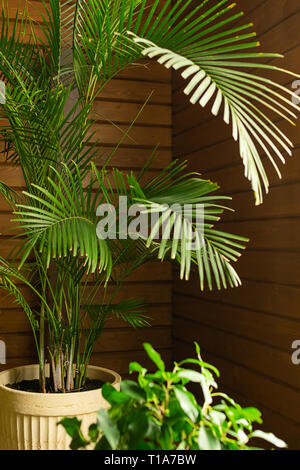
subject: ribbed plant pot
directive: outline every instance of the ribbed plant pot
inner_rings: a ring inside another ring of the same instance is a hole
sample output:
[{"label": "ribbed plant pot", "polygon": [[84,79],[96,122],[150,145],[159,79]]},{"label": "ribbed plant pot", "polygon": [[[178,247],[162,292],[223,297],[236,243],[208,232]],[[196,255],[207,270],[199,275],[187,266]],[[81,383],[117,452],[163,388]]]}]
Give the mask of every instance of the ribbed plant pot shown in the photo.
[{"label": "ribbed plant pot", "polygon": [[[95,423],[97,418],[97,411],[101,408],[107,409],[109,405],[102,395],[101,389],[89,391],[60,394],[51,393],[47,394],[26,392],[16,390],[6,387],[6,385],[26,380],[31,380],[39,378],[39,365],[28,365],[7,370],[0,373],[0,450],[68,450],[71,439],[61,425],[57,426],[62,417],[78,417],[82,422],[82,430],[86,436],[90,424]],[[105,382],[109,382],[119,390],[121,378],[115,371],[95,366],[89,366],[87,376],[91,379],[97,379]]]}]

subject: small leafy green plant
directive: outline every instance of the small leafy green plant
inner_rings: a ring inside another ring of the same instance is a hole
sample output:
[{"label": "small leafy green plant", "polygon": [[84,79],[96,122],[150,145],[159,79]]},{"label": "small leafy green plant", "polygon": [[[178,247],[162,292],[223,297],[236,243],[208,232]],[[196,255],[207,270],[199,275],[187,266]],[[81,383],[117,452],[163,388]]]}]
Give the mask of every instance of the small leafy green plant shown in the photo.
[{"label": "small leafy green plant", "polygon": [[[76,450],[90,446],[97,450],[262,450],[257,447],[249,447],[250,439],[261,438],[279,448],[285,448],[286,444],[271,433],[266,433],[261,430],[254,430],[254,423],[262,424],[260,411],[254,407],[243,408],[225,394],[216,392],[217,386],[214,376],[219,377],[219,370],[201,360],[199,344],[196,344],[197,359],[187,359],[175,364],[172,371],[167,371],[160,354],[149,344],[145,342],[144,347],[149,357],[156,365],[158,370],[154,373],[150,373],[137,362],[132,362],[129,367],[130,373],[138,372],[137,382],[128,380],[122,382],[120,392],[110,384],[104,384],[102,394],[111,406],[109,410],[99,410],[97,423],[90,425],[88,437],[82,436],[81,423],[77,418],[65,418],[60,422],[72,439],[71,449]],[[199,384],[203,397],[202,404],[199,404],[195,396],[186,387],[191,383]],[[200,372],[183,366],[189,364],[199,366]]]}]

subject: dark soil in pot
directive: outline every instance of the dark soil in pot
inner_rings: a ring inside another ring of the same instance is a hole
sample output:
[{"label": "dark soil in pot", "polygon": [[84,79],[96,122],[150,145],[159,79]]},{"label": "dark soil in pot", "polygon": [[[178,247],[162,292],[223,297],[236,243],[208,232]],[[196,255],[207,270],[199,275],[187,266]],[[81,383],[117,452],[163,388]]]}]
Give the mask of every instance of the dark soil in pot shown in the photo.
[{"label": "dark soil in pot", "polygon": [[[23,380],[17,383],[7,384],[6,387],[16,390],[35,393],[41,393],[40,387],[40,383],[38,379],[32,380]],[[101,389],[104,384],[101,380],[87,378],[83,387],[79,390],[74,390],[67,393],[74,393],[79,392],[90,391],[98,389]],[[46,389],[47,393],[54,393],[52,382],[48,379],[46,382]],[[61,390],[58,394],[59,393],[63,393]]]}]

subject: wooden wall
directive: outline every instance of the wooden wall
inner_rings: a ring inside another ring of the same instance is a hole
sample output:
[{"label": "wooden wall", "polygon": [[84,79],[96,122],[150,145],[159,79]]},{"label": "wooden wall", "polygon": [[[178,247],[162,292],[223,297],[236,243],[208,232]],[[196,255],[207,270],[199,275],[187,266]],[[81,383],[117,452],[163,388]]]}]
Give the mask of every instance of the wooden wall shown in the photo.
[{"label": "wooden wall", "polygon": [[[243,176],[243,170],[237,147],[231,140],[229,128],[220,120],[214,118],[209,111],[195,110],[182,95],[182,82],[176,74],[173,81],[174,155],[189,160],[190,168],[200,172],[206,177],[219,183],[223,193],[233,195],[231,206],[237,211],[226,216],[222,228],[232,232],[250,237],[251,241],[237,268],[243,280],[243,287],[229,291],[200,293],[197,277],[186,283],[174,280],[174,325],[173,329],[175,356],[179,358],[192,353],[191,343],[195,340],[199,341],[205,359],[217,365],[221,372],[222,387],[244,404],[257,406],[263,411],[265,427],[286,440],[291,448],[300,449],[300,368],[291,363],[291,344],[296,339],[300,339],[300,150],[300,137],[299,126],[292,128],[284,123],[281,127],[286,131],[295,144],[293,155],[282,170],[283,179],[279,181],[269,164],[266,165],[273,186],[262,207],[255,207],[253,195],[249,185]],[[285,53],[285,60],[272,60],[273,64],[300,72],[300,0],[240,0],[236,2],[245,12],[243,23],[253,22],[264,51]],[[282,83],[291,86],[288,76],[276,73],[272,76]]]},{"label": "wooden wall", "polygon": [[[141,168],[156,143],[160,143],[159,157],[153,167],[153,172],[164,166],[171,158],[171,74],[162,67],[144,61],[141,65],[132,67],[115,78],[104,90],[100,99],[96,100],[95,109],[97,116],[98,136],[101,140],[106,155],[118,142],[152,91],[154,91],[152,98],[118,152],[111,164],[125,170],[137,170]],[[96,345],[92,363],[114,369],[124,375],[128,370],[128,363],[133,360],[146,362],[141,343],[148,341],[161,351],[166,360],[171,361],[171,270],[169,266],[155,263],[136,272],[124,287],[119,298],[144,297],[149,303],[148,314],[153,317],[152,328],[135,330],[123,322],[114,320],[110,322]],[[0,371],[6,367],[35,362],[35,351],[29,326],[24,314],[3,291],[0,291],[0,340],[5,341],[7,348],[7,366],[0,366]],[[8,230],[12,226],[11,221],[12,216],[7,205],[1,200],[0,205],[0,255],[7,257],[12,245]],[[24,182],[20,168],[7,165],[2,159],[0,166],[0,179],[20,191],[24,188]],[[41,1],[30,1],[30,12],[33,19],[38,20]],[[25,4],[25,0],[9,0],[9,6],[12,18],[19,4],[21,11]],[[112,126],[107,120],[113,121],[119,128]],[[32,295],[24,289],[28,298]]]}]

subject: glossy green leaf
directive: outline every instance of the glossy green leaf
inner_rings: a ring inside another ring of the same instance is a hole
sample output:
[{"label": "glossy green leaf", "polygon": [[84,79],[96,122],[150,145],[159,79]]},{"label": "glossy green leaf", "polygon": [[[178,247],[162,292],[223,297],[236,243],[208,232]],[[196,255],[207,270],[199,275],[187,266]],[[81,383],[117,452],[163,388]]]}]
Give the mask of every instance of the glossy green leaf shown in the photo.
[{"label": "glossy green leaf", "polygon": [[201,427],[199,431],[198,440],[199,449],[202,450],[211,450],[215,451],[217,450],[221,450],[221,445],[219,439],[215,436],[213,435],[212,431],[203,427]]},{"label": "glossy green leaf", "polygon": [[165,369],[165,365],[162,359],[160,354],[156,351],[154,349],[149,343],[144,343],[143,346],[151,360],[154,362],[160,371],[164,371]]},{"label": "glossy green leaf", "polygon": [[112,449],[116,449],[118,446],[120,437],[120,433],[118,428],[116,424],[112,421],[108,414],[106,410],[99,410],[98,415],[98,424],[100,428],[104,434]]},{"label": "glossy green leaf", "polygon": [[121,386],[121,392],[126,395],[135,400],[138,401],[144,402],[146,398],[146,395],[143,389],[135,382],[130,380],[125,380],[127,381],[122,381]]},{"label": "glossy green leaf", "polygon": [[283,448],[287,447],[287,444],[282,440],[278,438],[272,433],[267,433],[260,430],[257,430],[252,433],[252,437],[260,438],[274,445],[279,448]]},{"label": "glossy green leaf", "polygon": [[176,387],[174,390],[175,394],[180,406],[182,409],[184,411],[191,421],[195,422],[199,414],[199,413],[194,403],[191,399],[191,397],[187,392],[180,389]]}]

